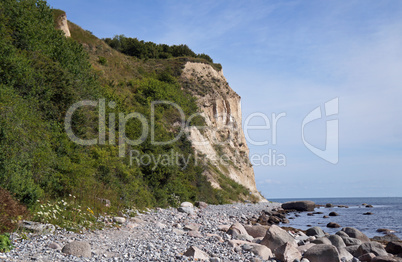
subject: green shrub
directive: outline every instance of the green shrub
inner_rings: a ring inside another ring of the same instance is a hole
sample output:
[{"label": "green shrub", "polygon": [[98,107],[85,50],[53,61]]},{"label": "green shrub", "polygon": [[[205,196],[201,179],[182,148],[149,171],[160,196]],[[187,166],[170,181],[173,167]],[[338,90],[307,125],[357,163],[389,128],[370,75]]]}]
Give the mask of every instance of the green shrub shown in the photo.
[{"label": "green shrub", "polygon": [[98,59],[98,63],[102,65],[106,65],[107,63],[107,59],[105,57],[99,56]]},{"label": "green shrub", "polygon": [[7,252],[11,251],[12,248],[14,248],[10,239],[10,235],[7,233],[0,235],[0,252]]}]

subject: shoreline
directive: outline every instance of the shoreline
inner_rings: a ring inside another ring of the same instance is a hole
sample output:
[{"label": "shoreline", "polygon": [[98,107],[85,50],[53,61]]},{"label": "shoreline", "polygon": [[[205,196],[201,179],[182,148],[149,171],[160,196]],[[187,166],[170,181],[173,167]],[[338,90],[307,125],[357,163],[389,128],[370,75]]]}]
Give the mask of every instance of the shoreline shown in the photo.
[{"label": "shoreline", "polygon": [[[276,228],[275,226],[251,225],[250,221],[259,219],[262,214],[284,214],[281,210],[281,203],[273,202],[266,202],[257,204],[243,203],[220,205],[209,205],[199,208],[182,205],[182,212],[175,208],[161,209],[155,209],[132,218],[128,218],[115,228],[92,231],[88,231],[83,234],[74,233],[59,229],[54,235],[41,235],[27,234],[27,240],[21,239],[14,241],[15,248],[10,252],[0,256],[5,261],[28,261],[32,260],[43,261],[193,261],[201,254],[196,252],[192,255],[188,253],[191,247],[196,247],[208,257],[206,261],[275,261],[268,260],[269,256],[274,256],[275,250],[267,251],[268,247],[261,244],[268,233],[267,229]],[[88,243],[90,249],[88,258],[82,258],[64,253],[62,248],[75,241]],[[288,232],[295,240],[305,238],[303,241],[307,241],[303,233]],[[288,224],[280,224],[281,228]]]}]

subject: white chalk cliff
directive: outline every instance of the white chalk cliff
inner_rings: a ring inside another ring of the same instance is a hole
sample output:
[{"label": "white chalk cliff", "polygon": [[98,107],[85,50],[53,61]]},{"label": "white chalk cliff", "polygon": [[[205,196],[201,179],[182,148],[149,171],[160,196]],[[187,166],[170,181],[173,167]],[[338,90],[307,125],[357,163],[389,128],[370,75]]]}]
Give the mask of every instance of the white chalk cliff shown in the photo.
[{"label": "white chalk cliff", "polygon": [[249,151],[242,128],[241,98],[237,93],[232,90],[223,74],[222,70],[218,71],[208,64],[203,63],[187,62],[182,72],[181,79],[183,87],[189,90],[197,99],[197,103],[205,120],[206,128],[200,129],[196,127],[190,127],[188,131],[190,139],[198,155],[203,156],[214,168],[206,169],[205,174],[213,187],[220,188],[217,178],[219,172],[249,189],[252,194],[257,201],[266,201],[257,190],[253,168],[249,160]]},{"label": "white chalk cliff", "polygon": [[71,37],[71,34],[68,26],[68,22],[67,17],[65,13],[62,13],[56,20],[56,28],[63,31],[66,37]]}]

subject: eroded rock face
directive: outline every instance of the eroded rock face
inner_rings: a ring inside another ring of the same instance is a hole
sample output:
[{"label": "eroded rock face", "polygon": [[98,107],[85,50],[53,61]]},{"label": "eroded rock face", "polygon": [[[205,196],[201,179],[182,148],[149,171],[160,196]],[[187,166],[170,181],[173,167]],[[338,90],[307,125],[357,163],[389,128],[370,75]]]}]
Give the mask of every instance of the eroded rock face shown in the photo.
[{"label": "eroded rock face", "polygon": [[71,37],[71,34],[68,26],[67,17],[65,13],[61,15],[60,15],[57,20],[56,23],[56,28],[63,31],[66,37]]},{"label": "eroded rock face", "polygon": [[[198,154],[215,166],[223,174],[249,189],[252,194],[261,202],[268,201],[261,196],[256,187],[254,173],[252,166],[249,161],[249,151],[241,125],[242,119],[240,96],[231,89],[222,71],[218,71],[208,64],[191,62],[187,62],[182,72],[181,79],[183,86],[189,90],[197,99],[197,103],[205,120],[207,128],[200,130],[195,127],[191,127],[187,129],[188,134],[193,146]],[[220,188],[217,178],[218,174],[210,169],[204,172],[214,188]]]}]

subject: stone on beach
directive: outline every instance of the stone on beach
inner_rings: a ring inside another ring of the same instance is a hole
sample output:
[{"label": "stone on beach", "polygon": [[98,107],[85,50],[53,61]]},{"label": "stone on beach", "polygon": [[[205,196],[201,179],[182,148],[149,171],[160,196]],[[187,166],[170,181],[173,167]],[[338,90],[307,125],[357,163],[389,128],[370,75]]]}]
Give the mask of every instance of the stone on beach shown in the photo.
[{"label": "stone on beach", "polygon": [[113,221],[119,224],[124,224],[126,222],[126,218],[122,217],[113,217]]},{"label": "stone on beach", "polygon": [[376,242],[366,242],[362,244],[358,247],[357,254],[360,256],[368,253],[372,253],[376,255],[377,256],[388,256],[388,254],[384,248],[380,243]]},{"label": "stone on beach", "polygon": [[75,256],[80,257],[87,257],[87,258],[91,257],[91,248],[88,242],[84,241],[74,241],[67,244],[63,247],[62,252],[66,254]]},{"label": "stone on beach", "polygon": [[51,224],[44,224],[37,222],[27,221],[23,220],[25,221],[22,221],[21,226],[23,228],[30,232],[32,232],[38,234],[45,234],[43,235],[49,234],[53,234],[55,230],[55,226]]},{"label": "stone on beach", "polygon": [[268,226],[257,225],[251,226],[245,225],[244,227],[248,234],[253,237],[255,238],[258,237],[263,237],[265,236],[268,229]]},{"label": "stone on beach", "polygon": [[309,236],[321,237],[325,236],[325,234],[323,230],[319,227],[311,227],[313,228],[309,228],[306,232],[306,235]]},{"label": "stone on beach", "polygon": [[303,256],[303,257],[308,259],[311,262],[339,262],[340,260],[339,254],[336,248],[332,245],[319,244],[321,245],[316,245],[307,250]]},{"label": "stone on beach", "polygon": [[197,247],[195,246],[191,246],[184,254],[185,256],[192,257],[196,260],[207,260],[209,259],[209,255],[208,254]]},{"label": "stone on beach", "polygon": [[275,258],[281,260],[279,261],[288,262],[292,262],[295,260],[300,260],[302,256],[302,255],[296,247],[297,246],[293,243],[289,242],[275,249]]},{"label": "stone on beach", "polygon": [[255,244],[257,245],[253,245],[251,250],[250,251],[255,254],[261,257],[262,259],[267,260],[272,257],[273,257],[272,250],[267,247],[263,245]]},{"label": "stone on beach", "polygon": [[370,240],[367,236],[357,229],[356,228],[348,227],[343,227],[341,231],[345,232],[349,237],[353,238],[358,239],[363,242],[369,242]]},{"label": "stone on beach", "polygon": [[266,246],[272,250],[274,250],[279,247],[286,243],[290,242],[291,243],[295,243],[295,239],[286,231],[275,225],[272,225],[267,231],[265,236],[263,240],[262,239],[261,244]]}]

